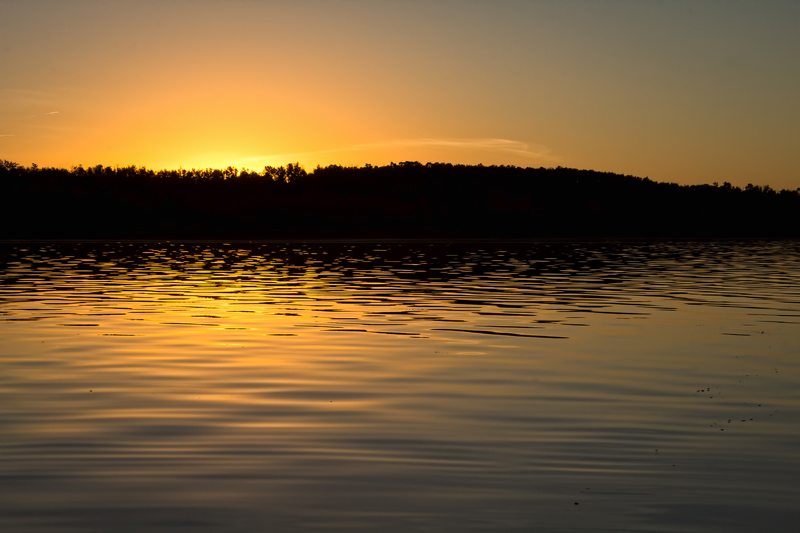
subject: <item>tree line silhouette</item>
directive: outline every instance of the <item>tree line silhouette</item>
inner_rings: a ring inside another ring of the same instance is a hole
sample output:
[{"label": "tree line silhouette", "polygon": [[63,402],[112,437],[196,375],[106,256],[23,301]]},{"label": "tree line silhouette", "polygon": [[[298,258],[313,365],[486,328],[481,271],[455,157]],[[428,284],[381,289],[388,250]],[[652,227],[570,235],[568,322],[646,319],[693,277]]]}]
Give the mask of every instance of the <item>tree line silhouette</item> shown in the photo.
[{"label": "tree line silhouette", "polygon": [[1,161],[0,188],[4,204],[0,216],[0,239],[168,238],[173,239],[370,238],[514,238],[537,237],[800,237],[800,189],[777,191],[768,186],[735,187],[730,184],[681,185],[614,173],[564,168],[535,168],[408,162],[379,166],[347,167],[332,165],[307,172],[298,164],[264,168],[262,172],[234,169],[153,170],[141,167],[42,168]]}]

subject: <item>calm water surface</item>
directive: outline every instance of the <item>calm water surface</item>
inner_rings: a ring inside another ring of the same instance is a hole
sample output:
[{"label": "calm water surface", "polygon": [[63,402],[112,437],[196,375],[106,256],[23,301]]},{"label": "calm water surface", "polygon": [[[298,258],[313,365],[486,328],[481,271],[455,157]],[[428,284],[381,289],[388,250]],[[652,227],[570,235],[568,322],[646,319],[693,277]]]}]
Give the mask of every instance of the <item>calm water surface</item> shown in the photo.
[{"label": "calm water surface", "polygon": [[800,515],[800,242],[772,242],[475,244],[389,243],[190,244],[186,243],[0,244],[0,530],[5,532],[164,531],[792,531]]}]

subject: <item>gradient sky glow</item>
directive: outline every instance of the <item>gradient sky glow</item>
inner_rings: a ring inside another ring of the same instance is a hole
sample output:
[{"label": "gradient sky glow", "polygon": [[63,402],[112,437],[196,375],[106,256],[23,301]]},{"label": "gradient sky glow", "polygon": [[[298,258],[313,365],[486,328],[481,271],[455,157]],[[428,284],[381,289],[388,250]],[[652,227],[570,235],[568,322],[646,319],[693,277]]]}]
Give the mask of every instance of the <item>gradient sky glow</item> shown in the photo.
[{"label": "gradient sky glow", "polygon": [[588,168],[682,183],[723,182],[769,184],[776,188],[800,188],[800,5],[799,1],[675,0],[561,0],[557,1],[467,0],[326,0],[261,1],[253,0],[0,0],[0,159],[43,166],[140,165],[157,168],[238,166],[255,169],[298,161],[309,170],[319,164],[378,165],[407,160]]}]

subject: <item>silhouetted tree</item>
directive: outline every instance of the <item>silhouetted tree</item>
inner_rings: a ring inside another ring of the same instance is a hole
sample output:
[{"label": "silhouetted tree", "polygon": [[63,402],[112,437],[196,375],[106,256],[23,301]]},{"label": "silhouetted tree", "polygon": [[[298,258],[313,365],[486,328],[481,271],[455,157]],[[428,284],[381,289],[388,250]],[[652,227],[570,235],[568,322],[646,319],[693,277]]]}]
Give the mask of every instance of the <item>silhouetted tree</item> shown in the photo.
[{"label": "silhouetted tree", "polygon": [[800,190],[780,190],[749,184],[743,190],[728,183],[686,186],[630,176],[565,168],[522,168],[510,166],[473,166],[407,161],[383,166],[345,167],[331,164],[308,173],[296,162],[283,167],[266,166],[261,173],[236,168],[153,170],[142,167],[75,166],[69,169],[26,167],[4,160],[0,165],[0,193],[5,201],[0,216],[0,238],[180,238],[264,238],[301,236],[330,237],[511,237],[570,236],[800,236]]}]

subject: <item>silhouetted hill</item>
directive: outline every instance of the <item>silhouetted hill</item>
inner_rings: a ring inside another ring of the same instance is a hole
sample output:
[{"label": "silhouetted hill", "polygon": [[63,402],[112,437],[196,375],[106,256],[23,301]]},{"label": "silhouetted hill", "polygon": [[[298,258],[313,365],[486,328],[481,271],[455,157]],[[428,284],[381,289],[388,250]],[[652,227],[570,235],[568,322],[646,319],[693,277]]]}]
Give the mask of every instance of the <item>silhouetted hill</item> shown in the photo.
[{"label": "silhouetted hill", "polygon": [[25,167],[5,161],[0,164],[0,189],[4,203],[0,219],[0,239],[43,238],[218,238],[229,239],[386,237],[497,238],[534,237],[800,237],[800,189],[792,191],[749,185],[744,189],[724,184],[686,186],[609,173],[563,168],[523,168],[508,166],[472,166],[408,162],[380,167],[352,167],[330,166],[307,173],[298,165],[265,168],[262,173],[224,169],[155,171],[134,167],[51,168]]}]

